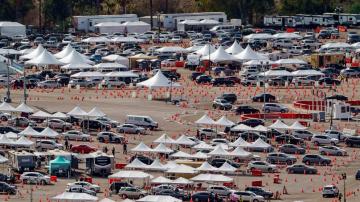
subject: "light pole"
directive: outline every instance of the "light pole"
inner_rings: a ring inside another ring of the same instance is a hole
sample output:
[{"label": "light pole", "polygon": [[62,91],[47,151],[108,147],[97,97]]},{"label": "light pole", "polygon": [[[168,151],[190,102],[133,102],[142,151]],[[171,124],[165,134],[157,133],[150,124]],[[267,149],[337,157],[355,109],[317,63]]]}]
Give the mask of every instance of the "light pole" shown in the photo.
[{"label": "light pole", "polygon": [[[261,67],[262,72],[263,70],[263,97],[264,107],[266,103],[266,93],[265,78],[265,73],[264,62],[262,61],[260,61]],[[265,64],[265,66],[269,64],[268,60]],[[264,120],[266,120],[266,117],[264,112]],[[259,83],[260,87],[261,85],[261,80]]]},{"label": "light pole", "polygon": [[157,14],[157,18],[158,32],[158,41],[160,44],[160,37],[161,25],[160,18],[161,12],[158,12]]},{"label": "light pole", "polygon": [[25,67],[24,65],[23,72],[23,81],[24,95],[24,103],[25,105],[27,101],[26,86],[26,76]]},{"label": "light pole", "polygon": [[343,184],[343,190],[344,202],[346,202],[346,176],[347,178],[346,173],[342,173],[341,176],[342,174]]},{"label": "light pole", "polygon": [[173,82],[173,78],[170,78],[170,86],[169,99],[170,103],[172,100],[172,90]]}]

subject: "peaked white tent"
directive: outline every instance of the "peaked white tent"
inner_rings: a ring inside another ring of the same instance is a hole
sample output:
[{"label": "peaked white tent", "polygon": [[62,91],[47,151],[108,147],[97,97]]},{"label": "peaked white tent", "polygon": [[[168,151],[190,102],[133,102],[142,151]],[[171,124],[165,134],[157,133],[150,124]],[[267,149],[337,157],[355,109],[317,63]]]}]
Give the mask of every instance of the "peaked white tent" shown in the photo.
[{"label": "peaked white tent", "polygon": [[243,139],[242,139],[241,135],[239,138],[238,136],[238,139],[228,145],[235,147],[241,147],[245,148],[251,146],[251,144]]},{"label": "peaked white tent", "polygon": [[137,86],[143,86],[147,87],[151,89],[153,88],[170,87],[181,87],[181,85],[175,82],[170,81],[167,77],[165,77],[161,71],[158,71],[154,76],[142,82],[138,83],[137,82]]},{"label": "peaked white tent", "polygon": [[253,131],[263,132],[267,132],[268,131],[267,127],[266,127],[262,125],[259,125],[255,127],[254,126]]},{"label": "peaked white tent", "polygon": [[0,136],[0,145],[5,145],[10,146],[8,145],[13,145],[16,143],[11,139],[10,139],[5,135],[4,134]]},{"label": "peaked white tent", "polygon": [[79,72],[72,75],[70,76],[73,78],[103,78],[105,75],[103,73],[95,71],[89,71],[87,72]]},{"label": "peaked white tent", "polygon": [[240,53],[244,50],[239,43],[235,40],[233,44],[228,48],[225,51],[230,54],[233,55],[239,54]]},{"label": "peaked white tent", "polygon": [[277,121],[272,124],[273,125],[268,126],[268,128],[277,129],[289,129],[289,126],[285,124],[285,123],[280,120],[277,120]]},{"label": "peaked white tent", "polygon": [[55,56],[55,57],[59,59],[63,58],[70,54],[74,49],[69,43],[67,46],[62,49],[63,50],[57,53],[53,55]]},{"label": "peaked white tent", "polygon": [[235,57],[242,61],[257,60],[267,60],[268,58],[256,52],[248,45],[241,53],[235,55]]},{"label": "peaked white tent", "polygon": [[103,60],[111,62],[114,62],[125,65],[126,66],[128,66],[129,61],[128,58],[118,55],[114,54],[112,54],[107,56],[106,56],[102,58]]},{"label": "peaked white tent", "polygon": [[208,159],[209,157],[207,154],[200,151],[192,155],[192,159]]},{"label": "peaked white tent", "polygon": [[17,133],[11,132],[6,132],[8,133],[3,134],[7,136],[7,138],[12,139],[17,139],[19,135]]},{"label": "peaked white tent", "polygon": [[200,174],[190,179],[193,181],[198,182],[210,182],[214,183],[225,182],[232,182],[233,180],[234,179],[223,175],[215,174]]},{"label": "peaked white tent", "polygon": [[210,156],[230,156],[230,153],[223,148],[222,146],[218,145],[214,148],[215,149],[207,154]]},{"label": "peaked white tent", "polygon": [[214,46],[210,44],[207,44],[205,45],[201,48],[198,50],[194,52],[197,54],[203,56],[208,55],[212,53],[216,50]]},{"label": "peaked white tent", "polygon": [[121,170],[116,173],[113,174],[108,177],[110,179],[147,179],[145,178],[152,179],[153,177],[153,176],[147,173],[140,171],[122,170]]},{"label": "peaked white tent", "polygon": [[152,164],[149,165],[145,168],[148,170],[160,171],[164,171],[168,169],[162,164],[161,163],[159,159],[158,158],[154,160]]},{"label": "peaked white tent", "polygon": [[262,72],[258,74],[260,75],[264,75],[266,77],[270,77],[285,76],[292,76],[292,75],[289,71],[283,70],[269,70],[264,73]]},{"label": "peaked white tent", "polygon": [[20,112],[29,113],[33,113],[34,111],[33,109],[24,103],[21,103],[15,110],[15,111]]},{"label": "peaked white tent", "polygon": [[66,114],[72,116],[78,116],[76,117],[83,116],[87,116],[87,112],[86,112],[83,110],[78,106],[75,107],[70,111]]},{"label": "peaked white tent", "polygon": [[238,125],[234,126],[236,127],[231,128],[232,131],[249,131],[253,130],[253,128],[244,124],[240,124]]},{"label": "peaked white tent", "polygon": [[44,48],[40,43],[37,47],[38,48],[33,49],[30,53],[26,54],[27,55],[20,56],[20,59],[32,59],[37,57],[42,53],[43,53],[45,49]]},{"label": "peaked white tent", "polygon": [[180,177],[172,181],[172,184],[183,184],[184,185],[189,184],[193,184],[193,181],[187,179],[182,177]]},{"label": "peaked white tent", "polygon": [[11,105],[6,102],[2,102],[0,105],[0,111],[5,111],[10,112],[15,111],[15,108],[11,106]]},{"label": "peaked white tent", "polygon": [[296,58],[290,58],[286,59],[280,59],[274,62],[274,64],[285,65],[295,65],[306,64],[308,63],[304,61]]},{"label": "peaked white tent", "polygon": [[237,147],[231,152],[230,151],[230,155],[241,159],[247,159],[247,160],[251,158],[253,156],[252,153],[249,152],[244,150],[244,149],[239,146]]},{"label": "peaked white tent", "polygon": [[94,201],[98,201],[98,197],[90,195],[86,193],[82,193],[68,192],[63,192],[63,193],[56,196],[52,198],[52,200],[59,201],[64,201],[68,202],[75,201],[83,202]]},{"label": "peaked white tent", "polygon": [[182,164],[180,164],[175,167],[171,168],[166,171],[166,173],[172,173],[177,174],[175,173],[186,174],[196,174],[198,171],[194,168],[193,167]]},{"label": "peaked white tent", "polygon": [[193,149],[204,150],[214,149],[214,147],[210,145],[205,142],[202,142],[192,147]]},{"label": "peaked white tent", "polygon": [[152,142],[156,143],[169,144],[175,144],[176,142],[175,140],[170,137],[165,133],[161,135],[161,136]]},{"label": "peaked white tent", "polygon": [[175,158],[183,158],[187,159],[192,158],[192,155],[189,154],[182,151],[179,151],[175,153],[170,155],[170,157]]},{"label": "peaked white tent", "polygon": [[31,146],[35,143],[24,136],[20,137],[16,142],[15,140],[15,144],[16,146],[29,147]]},{"label": "peaked white tent", "polygon": [[152,149],[142,142],[140,142],[137,146],[131,149],[132,152],[152,152]]},{"label": "peaked white tent", "polygon": [[236,61],[240,60],[238,59],[234,56],[226,52],[222,46],[221,45],[218,49],[209,55],[203,55],[201,58],[201,60],[209,60],[214,63],[224,63]]},{"label": "peaked white tent", "polygon": [[57,112],[51,115],[52,118],[65,119],[69,117],[69,116],[61,112]]},{"label": "peaked white tent", "polygon": [[228,173],[234,173],[237,169],[231,165],[227,162],[224,162],[226,163],[222,163],[224,164],[218,168],[217,171]]},{"label": "peaked white tent", "polygon": [[165,146],[165,144],[161,143],[153,149],[152,152],[159,153],[161,153],[168,154],[173,152],[173,150]]},{"label": "peaked white tent", "polygon": [[62,65],[63,63],[56,59],[52,54],[45,50],[41,53],[41,54],[34,58],[25,62],[26,65],[36,65],[38,66],[43,65]]},{"label": "peaked white tent", "polygon": [[151,180],[151,183],[156,184],[168,184],[173,183],[173,180],[167,178],[163,176],[158,176],[160,177],[157,177]]},{"label": "peaked white tent", "polygon": [[155,50],[156,52],[163,53],[186,53],[189,51],[187,50],[186,49],[179,46],[165,46],[160,48],[159,48]]},{"label": "peaked white tent", "polygon": [[223,116],[216,121],[216,125],[225,126],[233,126],[235,123],[228,119],[227,118],[226,116]]},{"label": "peaked white tent", "polygon": [[5,163],[9,160],[5,157],[1,155],[0,156],[0,164]]},{"label": "peaked white tent", "polygon": [[175,140],[175,144],[182,145],[186,145],[191,146],[196,144],[196,142],[195,142],[190,139],[185,135],[181,135],[178,139]]},{"label": "peaked white tent", "polygon": [[86,57],[75,50],[72,50],[70,53],[61,59],[59,61],[66,64],[94,64],[94,62],[86,58]]},{"label": "peaked white tent", "polygon": [[36,137],[39,136],[40,133],[35,130],[30,126],[27,127],[22,131],[19,133],[19,135],[28,136]]},{"label": "peaked white tent", "polygon": [[59,133],[48,127],[47,127],[42,131],[40,132],[38,136],[40,137],[49,138],[57,138],[59,135]]},{"label": "peaked white tent", "polygon": [[92,117],[103,117],[107,115],[101,111],[98,107],[95,107],[87,113],[87,116]]},{"label": "peaked white tent", "polygon": [[321,72],[316,70],[310,69],[308,70],[297,70],[290,73],[294,76],[322,76],[325,74]]},{"label": "peaked white tent", "polygon": [[126,165],[125,168],[136,169],[147,169],[145,168],[149,165],[147,165],[142,162],[137,158],[135,158],[132,162]]},{"label": "peaked white tent", "polygon": [[217,168],[212,166],[213,165],[211,165],[206,161],[205,161],[197,168],[195,169],[199,171],[210,172],[217,171]]},{"label": "peaked white tent", "polygon": [[308,128],[304,126],[298,121],[295,121],[290,127],[289,125],[289,129],[296,130],[304,130]]},{"label": "peaked white tent", "polygon": [[199,124],[210,125],[214,125],[217,123],[206,114],[204,114],[201,118],[196,121],[195,120],[195,124]]},{"label": "peaked white tent", "polygon": [[140,43],[144,42],[144,39],[137,38],[129,36],[125,37],[119,36],[121,37],[115,37],[112,39],[111,40],[112,42],[117,43],[126,43],[124,42],[133,43]]},{"label": "peaked white tent", "polygon": [[31,115],[31,117],[42,118],[47,118],[52,116],[52,115],[46,112],[40,110],[35,113]]},{"label": "peaked white tent", "polygon": [[260,138],[259,138],[254,142],[253,142],[249,148],[253,149],[257,149],[264,150],[264,151],[269,149],[273,147]]},{"label": "peaked white tent", "polygon": [[136,200],[136,202],[182,202],[182,200],[180,199],[175,198],[175,197],[163,195],[148,195],[140,199]]}]

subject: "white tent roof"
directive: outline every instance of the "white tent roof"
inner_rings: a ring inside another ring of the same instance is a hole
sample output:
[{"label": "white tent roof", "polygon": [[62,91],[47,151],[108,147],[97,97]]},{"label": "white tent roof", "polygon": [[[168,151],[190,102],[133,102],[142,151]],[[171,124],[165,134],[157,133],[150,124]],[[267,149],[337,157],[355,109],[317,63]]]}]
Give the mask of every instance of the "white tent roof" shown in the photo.
[{"label": "white tent roof", "polygon": [[238,61],[238,60],[235,56],[231,55],[225,51],[223,47],[221,45],[217,50],[210,54],[210,56],[208,55],[203,55],[201,59],[202,60],[209,60],[210,57],[210,61],[214,63],[220,63],[227,62]]},{"label": "white tent roof", "polygon": [[11,105],[6,102],[2,102],[0,105],[0,111],[15,111],[15,108],[11,106]]},{"label": "white tent roof", "polygon": [[179,151],[175,153],[170,155],[170,157],[175,158],[188,158],[186,159],[191,158],[192,158],[192,155],[189,154],[182,151]]},{"label": "white tent roof", "polygon": [[195,124],[201,124],[210,125],[214,125],[217,123],[206,114],[204,114],[201,118],[196,121],[195,120]]},{"label": "white tent roof", "polygon": [[128,68],[125,65],[114,62],[110,63],[100,63],[93,66],[94,67],[98,69],[110,68],[114,69],[119,68]]},{"label": "white tent roof", "polygon": [[210,156],[229,156],[230,154],[229,152],[225,150],[222,146],[218,145],[214,148],[215,149],[207,154]]},{"label": "white tent roof", "polygon": [[1,48],[0,49],[0,55],[18,55],[22,54],[18,51],[14,49],[9,49],[5,48],[7,49]]},{"label": "white tent roof", "polygon": [[124,61],[128,62],[128,58],[118,55],[114,54],[112,54],[107,56],[106,56],[102,58],[103,60],[113,62],[119,62]]},{"label": "white tent roof", "polygon": [[194,154],[192,154],[192,159],[208,159],[209,157],[207,154],[200,151]]},{"label": "white tent roof", "polygon": [[289,126],[285,124],[285,123],[280,120],[277,120],[277,121],[272,124],[273,125],[268,126],[268,128],[277,129],[289,129]]},{"label": "white tent roof", "polygon": [[273,38],[278,39],[300,39],[304,38],[300,35],[293,33],[276,33],[278,34],[274,34],[273,37]]},{"label": "white tent roof", "polygon": [[177,167],[179,165],[174,161],[169,161],[163,166],[168,169],[169,169]]},{"label": "white tent roof", "polygon": [[268,65],[274,64],[274,62],[270,60],[266,59],[267,60],[250,60],[242,64],[246,66],[257,65],[261,65],[270,64]]},{"label": "white tent roof", "polygon": [[266,149],[271,147],[271,145],[270,145],[260,138],[259,137],[256,141],[251,144],[251,148],[259,148]]},{"label": "white tent roof", "polygon": [[225,162],[222,166],[217,169],[217,171],[223,172],[227,172],[232,173],[236,171],[237,169],[231,165],[227,162]]},{"label": "white tent roof", "polygon": [[163,195],[148,195],[140,199],[136,200],[136,202],[182,202],[182,200],[180,199],[175,198],[175,197]]},{"label": "white tent roof", "polygon": [[231,130],[236,131],[246,131],[253,130],[253,128],[244,124],[241,124],[237,125],[232,128],[231,129]]},{"label": "white tent roof", "polygon": [[7,136],[7,138],[12,139],[17,139],[19,135],[13,132],[6,132],[8,133],[3,134]]},{"label": "white tent roof", "polygon": [[213,149],[214,147],[204,142],[202,142],[198,144],[194,146],[193,145],[193,149],[200,149],[198,150],[205,149]]},{"label": "white tent roof", "polygon": [[131,71],[120,71],[118,72],[110,72],[105,74],[106,77],[132,77],[136,78],[140,76],[139,75]]},{"label": "white tent roof", "polygon": [[185,135],[181,135],[175,142],[175,144],[184,145],[188,145],[192,146],[190,145],[195,145],[196,143],[190,139]]},{"label": "white tent roof", "polygon": [[147,166],[146,169],[150,170],[163,171],[167,170],[167,168],[162,164],[161,163],[159,159],[158,158],[154,160],[152,164]]},{"label": "white tent roof", "polygon": [[149,88],[172,87],[180,87],[180,84],[176,83],[177,82],[172,82],[166,77],[165,77],[161,71],[157,71],[157,73],[152,77],[142,82],[138,83],[137,82],[137,86],[144,86]]},{"label": "white tent roof", "polygon": [[118,22],[100,22],[102,23],[98,23],[93,26],[96,27],[102,27],[117,26],[122,26],[122,24]]},{"label": "white tent roof", "polygon": [[122,170],[115,173],[113,174],[108,177],[108,178],[113,179],[136,179],[153,178],[153,176],[147,173],[140,171],[132,171]]},{"label": "white tent roof", "polygon": [[152,152],[159,153],[163,153],[168,154],[173,152],[173,150],[165,146],[165,144],[161,143],[153,149]]},{"label": "white tent roof", "polygon": [[21,103],[15,110],[15,111],[20,112],[29,113],[33,113],[34,111],[34,110],[24,103]]},{"label": "white tent roof", "polygon": [[231,178],[223,175],[213,174],[200,174],[190,179],[193,181],[204,182],[231,182],[234,180]]},{"label": "white tent roof", "polygon": [[114,38],[110,40],[113,42],[123,43],[127,42],[130,43],[128,42],[140,43],[145,41],[143,39],[139,39],[134,37],[114,37]]},{"label": "white tent roof", "polygon": [[62,65],[63,63],[56,59],[51,53],[46,50],[44,50],[41,54],[34,58],[25,62],[25,64],[32,65]]},{"label": "white tent roof", "polygon": [[57,138],[59,135],[59,133],[48,127],[47,126],[44,130],[39,133],[39,136],[43,137],[52,138]]},{"label": "white tent roof", "polygon": [[7,136],[3,134],[3,135],[0,136],[0,145],[13,145],[15,143],[11,138],[10,140]]},{"label": "white tent roof", "polygon": [[230,146],[239,147],[247,147],[251,145],[251,144],[246,141],[240,136],[238,139],[233,142],[229,144]]},{"label": "white tent roof", "polygon": [[75,50],[72,50],[70,53],[61,59],[59,61],[66,64],[85,64],[83,63],[90,64],[94,64],[94,62],[86,58],[86,57]]},{"label": "white tent roof", "polygon": [[47,118],[52,116],[52,115],[46,112],[40,110],[35,113],[30,116],[32,117]]},{"label": "white tent roof", "polygon": [[101,78],[105,76],[103,73],[94,71],[88,71],[86,72],[79,72],[75,74],[71,75],[71,77],[76,78],[80,78],[93,77],[97,77]]},{"label": "white tent roof", "polygon": [[196,45],[192,46],[185,49],[189,52],[194,52],[199,50],[204,46],[197,46]]},{"label": "white tent roof", "polygon": [[321,72],[316,70],[310,69],[308,70],[297,70],[291,73],[294,76],[322,76],[325,75]]},{"label": "white tent roof", "polygon": [[57,53],[53,55],[55,56],[55,57],[59,59],[63,58],[70,54],[74,49],[69,43],[67,46],[62,49],[63,50]]},{"label": "white tent roof", "polygon": [[0,156],[0,164],[7,162],[9,160],[7,158],[1,155]]},{"label": "white tent roof", "polygon": [[109,39],[105,37],[101,36],[99,37],[90,37],[82,40],[82,42],[91,43],[97,43],[106,42],[110,42],[110,39]]},{"label": "white tent roof", "polygon": [[253,131],[266,132],[268,131],[267,127],[266,127],[262,125],[259,125],[255,127],[254,126]]},{"label": "white tent roof", "polygon": [[276,64],[283,64],[281,65],[290,64],[306,64],[308,63],[304,61],[296,58],[289,58],[287,59],[280,59],[274,62]]},{"label": "white tent roof", "polygon": [[304,126],[298,121],[295,121],[291,126],[289,126],[290,129],[295,130],[304,130],[308,128]]},{"label": "white tent roof", "polygon": [[50,116],[53,118],[65,119],[68,118],[68,115],[65,114],[61,112],[57,112],[53,114]]},{"label": "white tent roof", "polygon": [[152,149],[142,142],[140,142],[137,146],[131,149],[132,152],[151,152],[152,150]]},{"label": "white tent roof", "polygon": [[161,136],[152,142],[156,143],[171,144],[175,144],[176,142],[175,140],[170,137],[165,133],[161,135]]},{"label": "white tent roof", "polygon": [[226,116],[223,116],[217,120],[216,123],[217,125],[224,126],[231,126],[235,124],[235,123],[228,119],[227,118]]},{"label": "white tent roof", "polygon": [[105,199],[102,199],[98,202],[115,202],[115,201],[108,198],[103,198]]},{"label": "white tent roof", "polygon": [[95,107],[86,114],[90,117],[103,117],[107,115],[101,111],[98,107]]},{"label": "white tent roof", "polygon": [[30,126],[27,127],[22,131],[18,134],[20,135],[29,136],[39,136],[40,133],[35,130]]},{"label": "white tent roof", "polygon": [[87,116],[87,112],[86,112],[83,110],[78,106],[75,107],[70,111],[66,114],[68,115],[75,116]]},{"label": "white tent roof", "polygon": [[269,59],[264,56],[260,54],[259,54],[252,49],[251,48],[249,45],[245,48],[245,50],[240,53],[234,56],[240,60],[246,61],[251,60],[264,60]]},{"label": "white tent roof", "polygon": [[267,77],[271,77],[275,76],[273,77],[280,76],[292,76],[292,75],[289,71],[283,70],[269,70],[264,73],[262,72],[258,74],[261,75],[265,75]]},{"label": "white tent roof", "polygon": [[165,46],[163,47],[162,47],[158,49],[154,50],[157,52],[161,53],[165,52],[176,53],[185,53],[189,51],[184,48],[177,46]]},{"label": "white tent roof", "polygon": [[45,50],[41,44],[39,44],[36,49],[34,49],[29,53],[25,55],[21,56],[20,55],[20,59],[31,59],[35,58],[41,54]]},{"label": "white tent roof", "polygon": [[33,145],[34,143],[34,142],[28,139],[24,136],[20,137],[15,143],[15,145],[19,145],[28,147]]},{"label": "white tent roof", "polygon": [[232,55],[234,55],[238,54],[244,50],[239,43],[235,40],[233,44],[228,48],[225,50],[226,52]]},{"label": "white tent roof", "polygon": [[206,161],[204,161],[201,166],[200,165],[197,169],[196,167],[196,170],[201,171],[209,172],[212,171],[216,171],[217,169],[218,168],[214,167],[211,165]]},{"label": "white tent roof", "polygon": [[197,173],[197,170],[194,168],[193,167],[182,164],[180,164],[173,168],[168,169],[166,172],[167,173],[174,173],[189,174],[193,174]]},{"label": "white tent roof", "polygon": [[158,184],[168,184],[173,183],[173,180],[167,178],[163,176],[160,176],[151,180],[151,183]]},{"label": "white tent roof", "polygon": [[351,44],[351,46],[357,49],[360,48],[360,42],[356,42],[358,43]]},{"label": "white tent roof", "polygon": [[273,37],[272,35],[265,33],[253,33],[255,34],[250,34],[246,36],[244,36],[244,39],[248,39],[246,40],[252,39],[256,39],[265,40],[272,39]]},{"label": "white tent roof", "polygon": [[187,179],[182,177],[180,177],[172,181],[172,184],[193,184],[193,181]]},{"label": "white tent roof", "polygon": [[132,162],[126,165],[125,168],[141,169],[147,169],[145,168],[149,165],[147,165],[142,162],[137,158],[135,158]]},{"label": "white tent roof", "polygon": [[[252,153],[245,151],[244,149],[239,146],[240,147],[236,147],[231,153],[230,151],[231,156],[234,156],[240,158],[246,158],[244,159],[251,158],[253,156]],[[250,146],[250,143],[249,144]]]},{"label": "white tent roof", "polygon": [[93,201],[97,201],[98,199],[98,197],[94,196],[84,193],[66,192],[63,193],[58,195],[52,198],[53,200],[60,201]]},{"label": "white tent roof", "polygon": [[204,45],[202,48],[198,49],[200,50],[195,51],[196,54],[204,56],[205,55],[209,55],[210,52],[210,54],[212,53],[216,50],[215,47],[209,44]]},{"label": "white tent roof", "polygon": [[325,49],[338,48],[352,48],[352,46],[350,44],[342,42],[329,42],[321,46],[321,49]]}]

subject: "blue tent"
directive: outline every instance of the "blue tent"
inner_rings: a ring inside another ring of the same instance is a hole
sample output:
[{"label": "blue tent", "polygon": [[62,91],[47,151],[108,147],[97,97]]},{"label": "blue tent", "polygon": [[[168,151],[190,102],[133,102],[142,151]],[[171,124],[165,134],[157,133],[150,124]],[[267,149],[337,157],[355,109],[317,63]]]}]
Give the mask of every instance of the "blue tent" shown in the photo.
[{"label": "blue tent", "polygon": [[70,161],[66,159],[62,156],[58,156],[58,157],[51,161],[50,162],[49,167],[49,171],[50,175],[63,175],[68,176],[68,174],[70,171],[71,165]]}]

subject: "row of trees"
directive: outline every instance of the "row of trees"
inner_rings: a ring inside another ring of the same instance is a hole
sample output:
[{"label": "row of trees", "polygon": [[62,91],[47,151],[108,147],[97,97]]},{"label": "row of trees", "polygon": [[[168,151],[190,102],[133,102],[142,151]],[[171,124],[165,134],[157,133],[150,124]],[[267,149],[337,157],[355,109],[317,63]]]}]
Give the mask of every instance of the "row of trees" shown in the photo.
[{"label": "row of trees", "polygon": [[[344,12],[356,13],[360,13],[360,0],[0,0],[0,20],[23,21],[29,12],[34,10],[38,12],[31,12],[31,18],[43,20],[43,24],[50,26],[54,25],[67,26],[71,16],[76,15],[113,14],[135,13],[140,16],[154,14],[158,12],[170,13],[181,12],[216,11],[225,11],[230,18],[241,18],[245,23],[256,24],[262,21],[263,16],[269,14],[292,15],[297,13],[318,14],[325,12],[333,12],[335,8],[341,6]],[[32,15],[42,15],[42,17],[37,17]]]}]

